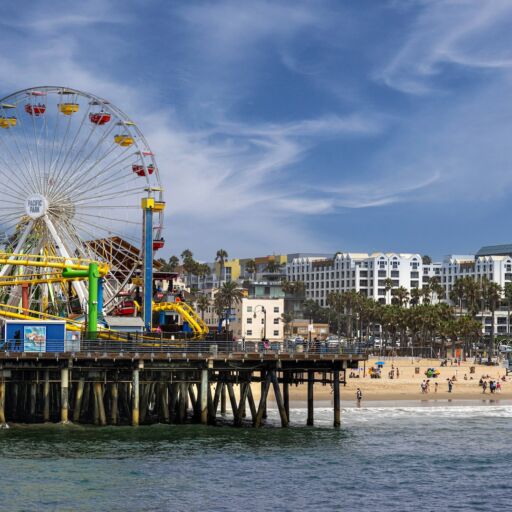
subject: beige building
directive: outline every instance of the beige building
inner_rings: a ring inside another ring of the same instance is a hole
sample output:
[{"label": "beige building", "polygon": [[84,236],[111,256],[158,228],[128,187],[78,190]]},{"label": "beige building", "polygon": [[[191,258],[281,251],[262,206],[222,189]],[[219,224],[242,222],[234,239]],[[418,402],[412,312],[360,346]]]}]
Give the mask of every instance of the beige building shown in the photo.
[{"label": "beige building", "polygon": [[265,336],[271,341],[282,341],[284,338],[284,326],[281,316],[284,311],[284,298],[243,298],[241,302],[236,308],[235,312],[235,317],[231,323],[231,328],[236,338],[245,338],[246,341],[255,341],[260,340]]}]

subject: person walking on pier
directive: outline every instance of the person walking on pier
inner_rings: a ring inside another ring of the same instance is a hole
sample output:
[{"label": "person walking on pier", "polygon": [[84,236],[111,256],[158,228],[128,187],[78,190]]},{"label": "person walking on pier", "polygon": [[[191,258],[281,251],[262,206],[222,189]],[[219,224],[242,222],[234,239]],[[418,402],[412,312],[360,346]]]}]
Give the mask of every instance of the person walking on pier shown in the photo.
[{"label": "person walking on pier", "polygon": [[362,395],[363,397],[362,392],[360,388],[357,388],[356,395],[357,405],[359,406],[361,405]]}]

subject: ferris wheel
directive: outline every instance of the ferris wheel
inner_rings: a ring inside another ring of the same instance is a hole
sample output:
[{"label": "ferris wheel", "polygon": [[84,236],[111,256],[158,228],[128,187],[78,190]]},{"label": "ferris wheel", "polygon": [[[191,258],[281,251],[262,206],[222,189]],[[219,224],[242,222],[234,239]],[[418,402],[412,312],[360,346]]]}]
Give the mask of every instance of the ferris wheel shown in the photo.
[{"label": "ferris wheel", "polygon": [[[130,282],[141,261],[143,222],[141,211],[141,198],[151,197],[162,203],[162,187],[154,156],[139,128],[118,108],[108,101],[88,93],[65,87],[43,86],[19,91],[0,100],[0,250],[11,253],[18,259],[24,254],[32,254],[91,259],[108,263],[110,270],[104,281],[104,305],[112,307],[120,291]],[[87,288],[83,282],[74,282],[69,285],[57,282],[32,287],[31,302],[54,302],[69,303],[72,299],[84,304],[87,298]],[[162,248],[163,211],[155,211],[153,219],[153,250]],[[0,270],[0,276],[14,276],[21,271],[19,266],[5,264]],[[20,296],[19,287],[13,286],[8,292],[7,300],[14,305]]]}]

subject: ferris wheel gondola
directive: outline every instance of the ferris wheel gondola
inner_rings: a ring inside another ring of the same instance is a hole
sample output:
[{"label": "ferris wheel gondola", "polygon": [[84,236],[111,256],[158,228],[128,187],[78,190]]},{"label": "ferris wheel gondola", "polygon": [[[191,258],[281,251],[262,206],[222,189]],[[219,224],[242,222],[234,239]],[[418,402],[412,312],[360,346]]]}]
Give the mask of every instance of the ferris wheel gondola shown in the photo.
[{"label": "ferris wheel gondola", "polygon": [[[0,249],[15,254],[36,254],[86,258],[107,262],[111,270],[104,280],[105,306],[113,305],[116,298],[140,264],[142,221],[140,199],[152,193],[157,201],[162,202],[162,185],[154,156],[139,128],[119,109],[107,100],[75,89],[53,86],[44,86],[19,91],[0,100],[0,143],[0,181],[3,199],[0,205]],[[87,289],[83,282],[74,282],[71,288],[58,283],[42,285],[32,291],[32,300],[50,304],[54,301],[68,302],[74,298],[85,304]],[[154,240],[162,240],[163,211],[155,211]],[[5,264],[0,270],[0,276],[14,275],[20,268]],[[11,304],[20,298],[11,289],[9,299]]]}]

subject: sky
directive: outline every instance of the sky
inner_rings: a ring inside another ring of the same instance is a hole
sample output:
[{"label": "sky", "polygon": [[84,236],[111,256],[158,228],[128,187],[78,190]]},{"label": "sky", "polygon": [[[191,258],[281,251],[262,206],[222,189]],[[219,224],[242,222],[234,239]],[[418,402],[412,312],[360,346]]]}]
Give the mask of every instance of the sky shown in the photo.
[{"label": "sky", "polygon": [[20,89],[40,85],[64,85],[105,97],[136,121],[156,156],[167,202],[164,258],[189,248],[199,260],[211,260],[221,247],[233,258],[293,252],[386,251],[427,253],[437,259],[448,253],[472,254],[482,245],[512,242],[507,223],[511,213],[512,173],[512,2],[508,0],[270,0],[168,1],[92,0],[84,2],[4,0],[0,36],[0,97]]}]

